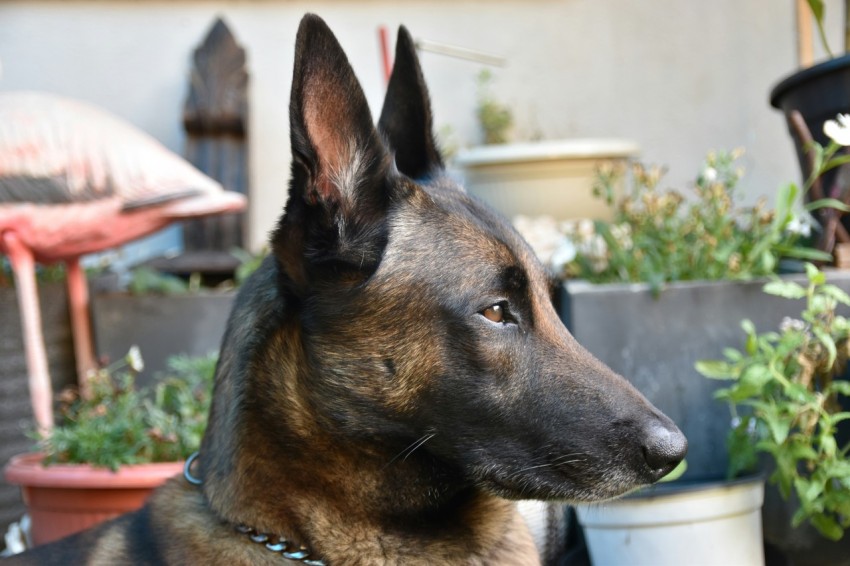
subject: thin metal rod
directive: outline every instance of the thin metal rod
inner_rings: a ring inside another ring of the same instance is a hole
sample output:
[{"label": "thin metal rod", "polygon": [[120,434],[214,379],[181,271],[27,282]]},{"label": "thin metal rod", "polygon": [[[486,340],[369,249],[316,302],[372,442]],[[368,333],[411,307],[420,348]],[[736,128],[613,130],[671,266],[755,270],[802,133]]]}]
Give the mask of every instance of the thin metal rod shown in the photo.
[{"label": "thin metal rod", "polygon": [[472,61],[488,65],[500,67],[506,66],[507,58],[471,49],[422,39],[416,39],[415,44],[419,50]]}]

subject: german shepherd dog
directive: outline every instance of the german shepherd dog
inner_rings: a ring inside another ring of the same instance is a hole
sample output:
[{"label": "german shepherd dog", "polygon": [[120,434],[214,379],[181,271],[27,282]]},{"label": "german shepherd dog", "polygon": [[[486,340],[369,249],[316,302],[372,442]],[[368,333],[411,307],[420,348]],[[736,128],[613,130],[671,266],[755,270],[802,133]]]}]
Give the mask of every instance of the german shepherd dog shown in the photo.
[{"label": "german shepherd dog", "polygon": [[157,490],[144,508],[84,533],[17,557],[17,563],[227,565],[296,563],[337,565],[416,564],[510,565],[539,564],[539,557],[512,499],[592,501],[613,498],[661,478],[683,459],[687,442],[677,427],[632,387],[577,344],[560,321],[552,302],[554,285],[527,245],[504,218],[468,195],[447,176],[433,134],[429,99],[410,34],[399,30],[395,65],[377,129],[355,74],[334,35],[319,17],[306,15],[298,31],[290,106],[292,167],[288,204],[271,239],[272,254],[239,293],[223,342],[208,429],[192,471]]}]

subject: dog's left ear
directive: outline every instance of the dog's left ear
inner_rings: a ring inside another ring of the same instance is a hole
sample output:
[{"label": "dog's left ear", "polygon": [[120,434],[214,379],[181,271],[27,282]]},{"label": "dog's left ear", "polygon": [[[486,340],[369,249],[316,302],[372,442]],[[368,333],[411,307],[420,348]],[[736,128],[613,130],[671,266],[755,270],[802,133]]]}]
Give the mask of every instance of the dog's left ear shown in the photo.
[{"label": "dog's left ear", "polygon": [[302,19],[296,41],[294,72],[290,102],[290,132],[292,155],[292,169],[289,196],[285,213],[272,237],[272,248],[295,291],[308,289],[311,284],[366,273],[379,262],[385,243],[385,214],[391,198],[388,177],[390,166],[389,157],[374,126],[364,93],[344,52],[325,21],[310,13]]},{"label": "dog's left ear", "polygon": [[395,61],[378,127],[394,154],[397,168],[402,173],[414,179],[426,177],[435,170],[443,168],[443,161],[434,139],[430,99],[415,49],[414,41],[406,28],[401,26],[398,32]]}]

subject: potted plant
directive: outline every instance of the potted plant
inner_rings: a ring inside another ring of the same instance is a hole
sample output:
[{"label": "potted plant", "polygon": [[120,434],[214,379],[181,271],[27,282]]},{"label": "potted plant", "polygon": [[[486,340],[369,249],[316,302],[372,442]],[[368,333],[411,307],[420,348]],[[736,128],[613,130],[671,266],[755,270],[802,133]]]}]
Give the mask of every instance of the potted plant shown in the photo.
[{"label": "potted plant", "polygon": [[484,69],[478,77],[478,101],[476,112],[484,144],[460,150],[453,161],[463,173],[467,191],[483,199],[496,209],[509,216],[520,214],[531,216],[547,214],[563,219],[587,217],[608,218],[609,209],[592,197],[591,188],[595,170],[602,164],[627,163],[639,153],[638,145],[630,140],[612,139],[580,139],[542,140],[509,143],[513,117],[509,108],[492,94],[493,74]]},{"label": "potted plant", "polygon": [[725,329],[726,318],[738,318],[742,309],[755,308],[756,279],[776,272],[783,256],[824,256],[802,245],[802,234],[787,231],[797,190],[792,185],[784,189],[775,211],[761,202],[750,208],[738,205],[736,191],[742,172],[737,164],[740,152],[710,152],[689,196],[675,190],[662,190],[663,168],[634,165],[631,190],[618,200],[612,187],[620,172],[611,169],[601,172],[595,193],[616,209],[613,222],[579,222],[565,225],[562,245],[553,249],[549,261],[564,275],[583,279],[565,281],[561,307],[563,318],[579,342],[628,379],[681,428],[689,440],[688,468],[680,480],[653,487],[620,501],[577,509],[593,561],[599,564],[679,564],[686,555],[701,564],[763,563],[761,512],[764,491],[761,477],[750,477],[727,483],[724,478],[728,457],[724,442],[729,421],[722,406],[711,399],[716,385],[695,375],[693,364],[701,352],[717,351],[733,338]]},{"label": "potted plant", "polygon": [[[631,189],[618,200],[612,188],[621,172],[609,169],[601,173],[595,192],[615,208],[614,222],[588,221],[561,223],[558,243],[539,253],[564,279],[560,304],[562,319],[580,343],[630,381],[679,425],[690,441],[688,479],[718,479],[726,473],[727,459],[724,441],[728,420],[723,408],[710,401],[717,384],[698,379],[693,368],[694,361],[714,355],[736,340],[735,329],[742,312],[763,324],[778,324],[787,308],[774,298],[761,296],[759,279],[777,272],[787,257],[827,260],[829,256],[804,245],[806,223],[794,215],[792,207],[799,193],[793,184],[782,189],[774,210],[761,201],[751,208],[738,205],[737,185],[742,173],[737,163],[739,152],[714,152],[708,155],[690,196],[675,190],[660,190],[664,169],[634,165]],[[529,234],[531,243],[544,239],[536,234]]]},{"label": "potted plant", "polygon": [[826,275],[811,264],[806,264],[806,283],[776,279],[762,288],[769,295],[795,300],[794,309],[805,303],[799,319],[785,318],[778,332],[757,333],[752,321],[742,321],[746,337],[743,352],[727,347],[724,361],[697,361],[696,368],[702,375],[731,384],[718,390],[713,397],[730,405],[733,416],[727,444],[730,463],[726,483],[714,482],[671,489],[662,485],[610,504],[578,509],[592,557],[596,564],[679,564],[686,555],[692,564],[763,564],[761,509],[764,493],[758,455],[766,454],[772,471],[770,478],[784,498],[795,495],[793,518],[785,508],[766,508],[763,518],[783,527],[784,535],[796,540],[800,547],[792,554],[793,564],[827,564],[838,566],[850,563],[847,545],[821,544],[815,549],[805,541],[809,533],[798,527],[806,520],[826,539],[839,541],[850,526],[850,438],[839,434],[839,424],[850,419],[846,406],[850,398],[850,382],[837,378],[845,373],[850,344],[850,321],[836,312],[837,305],[850,306],[850,294],[826,281]]},{"label": "potted plant", "polygon": [[[819,37],[824,51],[828,56],[827,60],[815,65],[808,66],[785,77],[770,91],[770,104],[788,114],[792,110],[800,110],[817,142],[825,146],[829,140],[821,129],[823,123],[841,113],[847,113],[850,109],[850,87],[847,78],[850,73],[850,55],[846,54],[850,46],[850,36],[845,28],[844,41],[844,49],[839,53],[834,53],[827,40],[824,25],[826,10],[823,0],[806,0],[811,14],[814,18]],[[850,9],[850,2],[845,2],[845,11]],[[797,149],[802,153],[802,147]]]},{"label": "potted plant", "polygon": [[759,456],[767,457],[771,483],[776,484],[783,499],[788,500],[793,494],[794,506],[777,505],[764,515],[775,523],[782,539],[774,542],[792,550],[794,564],[807,563],[815,554],[817,563],[850,564],[850,547],[843,545],[820,544],[815,552],[809,530],[799,528],[806,522],[829,541],[840,541],[850,527],[850,430],[841,428],[850,418],[850,382],[845,377],[850,346],[850,320],[836,311],[839,305],[850,306],[850,295],[840,288],[827,283],[827,276],[809,263],[806,267],[808,281],[805,285],[792,281],[772,281],[763,288],[767,294],[806,302],[800,317],[784,319],[778,332],[758,333],[754,324],[746,319],[742,324],[746,337],[744,350],[726,349],[724,361],[700,361],[696,367],[703,375],[723,381],[727,386],[717,391],[716,397],[729,403],[735,425],[729,436],[730,458],[729,476],[759,466]]},{"label": "potted plant", "polygon": [[150,491],[181,471],[184,459],[198,447],[205,428],[211,394],[215,355],[200,358],[176,357],[169,360],[170,371],[150,390],[135,387],[135,377],[144,367],[136,348],[124,360],[108,368],[101,369],[91,377],[88,393],[84,397],[69,388],[60,395],[61,406],[59,424],[39,438],[39,452],[14,456],[4,470],[6,481],[21,487],[31,520],[33,543],[37,545],[55,540],[141,506]]},{"label": "potted plant", "polygon": [[[813,141],[823,147],[829,143],[831,137],[822,127],[837,115],[850,113],[850,54],[846,54],[850,46],[850,34],[845,23],[844,49],[840,54],[834,54],[827,41],[824,26],[826,12],[823,0],[806,0],[811,14],[814,18],[821,42],[828,59],[820,63],[806,67],[785,77],[774,86],[770,93],[770,104],[784,113],[795,146],[803,176],[808,179],[818,168],[815,162],[819,154],[810,147]],[[847,233],[848,223],[838,226],[842,213],[846,212],[850,191],[847,191],[846,182],[839,178],[837,170],[823,172],[823,176],[807,197],[812,200],[831,198],[844,202],[844,207],[828,206],[819,211],[818,215],[824,228],[819,248],[832,252],[836,242],[850,245],[850,237]],[[850,2],[845,2],[845,11],[850,10]]]}]

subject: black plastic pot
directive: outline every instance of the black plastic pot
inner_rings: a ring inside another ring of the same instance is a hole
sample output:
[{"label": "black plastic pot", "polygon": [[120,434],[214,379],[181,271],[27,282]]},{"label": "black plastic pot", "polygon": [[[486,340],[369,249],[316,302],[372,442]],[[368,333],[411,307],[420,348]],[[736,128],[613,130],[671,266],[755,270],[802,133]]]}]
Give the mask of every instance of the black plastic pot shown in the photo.
[{"label": "black plastic pot", "polygon": [[[803,179],[807,179],[811,173],[805,151],[805,142],[788,119],[792,112],[798,111],[815,141],[825,147],[830,141],[823,132],[823,123],[827,120],[833,120],[837,114],[850,114],[850,53],[804,69],[786,77],[770,91],[770,104],[784,113],[788,124],[788,130],[794,142]],[[850,217],[834,209],[821,209],[813,212],[823,228],[818,247],[831,253],[836,240],[835,220],[839,220],[846,230],[850,230]],[[823,196],[841,200],[848,187],[839,186],[838,168],[823,173],[820,180]],[[815,195],[807,194],[805,199],[809,201],[822,196],[815,191]]]},{"label": "black plastic pot", "polygon": [[[823,132],[823,123],[827,120],[834,119],[838,113],[850,113],[850,54],[846,54],[791,74],[779,82],[770,92],[770,104],[784,113],[787,118],[795,110],[800,112],[814,140],[825,147],[830,141]],[[840,198],[840,188],[834,186],[838,169],[833,169],[822,176],[822,184],[825,196]],[[804,152],[804,143],[789,124],[789,131],[794,141],[802,173],[804,179],[808,177],[809,171]],[[849,225],[845,216],[844,225]]]},{"label": "black plastic pot", "polygon": [[823,133],[823,122],[829,119],[834,119],[837,113],[850,113],[850,53],[791,74],[776,85],[770,93],[770,105],[783,111],[786,115],[793,110],[800,111],[815,140],[825,146],[829,140]]}]

